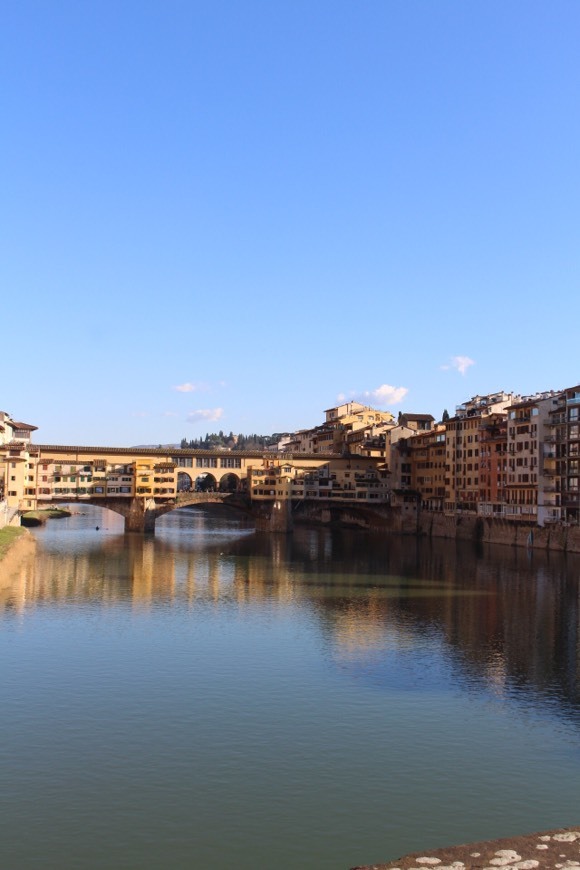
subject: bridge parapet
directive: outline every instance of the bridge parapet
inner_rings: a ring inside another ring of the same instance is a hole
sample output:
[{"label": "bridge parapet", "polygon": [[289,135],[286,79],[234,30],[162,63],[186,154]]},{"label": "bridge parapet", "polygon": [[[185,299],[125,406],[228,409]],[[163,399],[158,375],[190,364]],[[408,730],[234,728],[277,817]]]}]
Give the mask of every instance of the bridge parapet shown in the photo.
[{"label": "bridge parapet", "polygon": [[197,492],[191,493],[178,493],[174,501],[177,507],[181,507],[195,504],[208,503],[222,503],[232,497],[233,493],[215,492]]}]

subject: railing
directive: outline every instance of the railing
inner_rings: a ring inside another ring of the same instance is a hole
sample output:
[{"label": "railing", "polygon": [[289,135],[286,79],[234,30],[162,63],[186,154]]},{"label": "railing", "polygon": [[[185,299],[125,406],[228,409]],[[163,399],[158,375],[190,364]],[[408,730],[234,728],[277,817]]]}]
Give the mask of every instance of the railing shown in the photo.
[{"label": "railing", "polygon": [[178,493],[174,499],[177,505],[185,502],[190,503],[208,501],[223,501],[224,499],[234,495],[234,493],[228,492],[211,492],[194,492]]}]

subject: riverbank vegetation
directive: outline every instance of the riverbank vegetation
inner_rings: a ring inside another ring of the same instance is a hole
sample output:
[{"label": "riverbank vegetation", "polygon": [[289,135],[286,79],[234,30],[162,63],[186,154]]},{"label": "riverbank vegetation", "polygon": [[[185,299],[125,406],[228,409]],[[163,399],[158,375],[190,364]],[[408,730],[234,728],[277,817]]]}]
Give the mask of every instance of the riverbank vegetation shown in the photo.
[{"label": "riverbank vegetation", "polygon": [[25,534],[25,529],[21,527],[9,526],[0,529],[0,560],[5,556],[12,545],[21,535]]},{"label": "riverbank vegetation", "polygon": [[71,516],[71,512],[65,509],[53,508],[31,511],[30,511],[22,515],[21,522],[23,526],[36,526],[40,525],[49,519],[57,519]]}]

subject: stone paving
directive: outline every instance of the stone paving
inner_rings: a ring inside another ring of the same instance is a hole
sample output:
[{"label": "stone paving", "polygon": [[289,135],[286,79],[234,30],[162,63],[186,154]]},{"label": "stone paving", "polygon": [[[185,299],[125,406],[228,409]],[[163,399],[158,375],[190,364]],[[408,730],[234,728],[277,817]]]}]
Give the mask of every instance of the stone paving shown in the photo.
[{"label": "stone paving", "polygon": [[572,868],[580,868],[580,829],[563,828],[557,830],[496,840],[413,853],[395,861],[356,867],[351,870],[500,870],[504,868],[508,870],[568,870]]}]

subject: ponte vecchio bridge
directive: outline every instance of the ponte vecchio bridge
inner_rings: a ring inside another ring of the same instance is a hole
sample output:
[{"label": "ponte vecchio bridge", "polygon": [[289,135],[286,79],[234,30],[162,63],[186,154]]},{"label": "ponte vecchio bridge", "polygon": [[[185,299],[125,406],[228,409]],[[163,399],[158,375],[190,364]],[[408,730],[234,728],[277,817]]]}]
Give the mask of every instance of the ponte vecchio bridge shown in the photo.
[{"label": "ponte vecchio bridge", "polygon": [[3,446],[8,499],[22,512],[57,503],[83,502],[112,510],[124,516],[126,532],[152,532],[158,517],[177,508],[204,503],[224,503],[253,515],[257,528],[270,531],[288,531],[292,524],[292,507],[301,503],[312,502],[375,507],[389,503],[388,472],[382,461],[372,458],[321,453],[315,454],[160,448],[130,448],[45,445],[12,442]]}]

